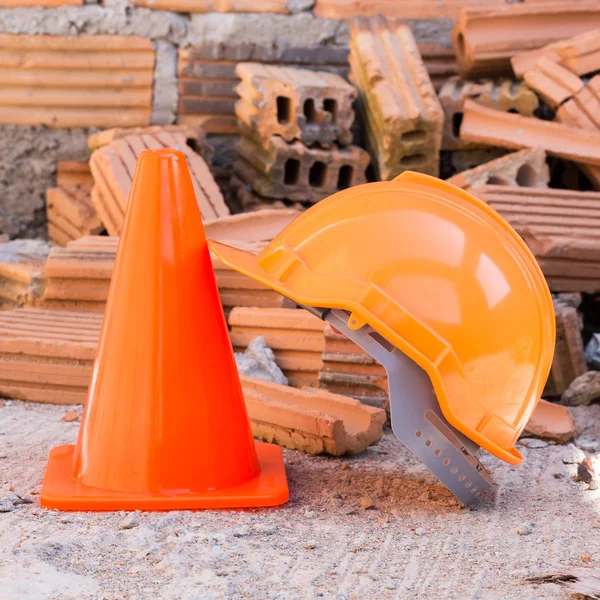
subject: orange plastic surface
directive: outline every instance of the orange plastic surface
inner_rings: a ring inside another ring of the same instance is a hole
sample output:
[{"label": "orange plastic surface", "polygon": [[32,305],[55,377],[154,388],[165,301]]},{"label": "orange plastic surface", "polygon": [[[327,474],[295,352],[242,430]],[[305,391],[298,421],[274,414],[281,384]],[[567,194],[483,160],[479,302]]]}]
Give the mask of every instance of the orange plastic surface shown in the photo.
[{"label": "orange plastic surface", "polygon": [[71,510],[172,509],[268,506],[288,501],[288,488],[280,448],[261,444],[257,456],[200,215],[184,154],[173,150],[144,151],[139,158],[117,255],[90,387],[76,445],[52,450],[41,494],[41,506]]},{"label": "orange plastic surface", "polygon": [[349,327],[358,329],[367,323],[428,373],[446,420],[472,440],[505,461],[516,465],[523,459],[514,446],[542,392],[553,358],[555,324],[551,295],[535,259],[519,236],[495,211],[469,193],[437,179],[407,171],[391,182],[367,184],[342,191],[310,208],[281,232],[258,256],[211,241],[210,248],[225,263],[306,306],[340,309],[350,311]]}]

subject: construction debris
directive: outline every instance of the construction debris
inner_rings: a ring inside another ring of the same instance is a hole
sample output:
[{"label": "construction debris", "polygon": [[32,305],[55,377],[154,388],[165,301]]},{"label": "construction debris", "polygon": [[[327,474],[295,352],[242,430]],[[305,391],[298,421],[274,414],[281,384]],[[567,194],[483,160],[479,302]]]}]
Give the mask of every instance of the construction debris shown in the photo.
[{"label": "construction debris", "polygon": [[546,440],[562,444],[566,443],[572,440],[576,432],[574,418],[569,408],[541,399],[537,405],[528,422],[523,433],[526,436],[532,436]]},{"label": "construction debris", "polygon": [[484,107],[471,100],[466,100],[464,104],[464,114],[460,130],[461,139],[475,143],[512,149],[531,148],[541,148],[552,155],[590,165],[600,165],[600,133],[585,131],[557,123],[500,111]]},{"label": "construction debris", "polygon": [[244,376],[241,377],[246,405],[254,436],[268,442],[274,442],[280,445],[312,454],[326,453],[337,456],[362,452],[369,446],[379,442],[386,417],[384,410],[362,405],[356,400],[314,389],[300,390],[283,386]]},{"label": "construction debris", "polygon": [[180,132],[171,133],[161,130],[154,133],[136,134],[118,139],[94,151],[90,160],[90,165],[95,184],[92,201],[96,210],[111,237],[119,235],[123,222],[137,160],[140,153],[146,149],[167,148],[176,148],[184,153],[189,164],[195,193],[202,216],[206,219],[213,219],[230,214],[222,195],[204,159],[188,146],[186,137]]},{"label": "construction debris", "polygon": [[277,363],[293,386],[298,387],[309,386],[318,387],[319,374],[323,366],[322,353],[325,347],[325,340],[324,336],[325,322],[305,311],[295,309],[259,308],[235,307],[229,315],[230,335],[234,349],[237,353],[249,346],[254,338],[261,336],[269,348],[273,350]]},{"label": "construction debris", "polygon": [[45,284],[43,266],[52,247],[45,242],[38,240],[14,240],[0,244],[0,309],[10,309],[25,306],[30,306],[37,302],[43,295]]},{"label": "construction debris", "polygon": [[438,175],[443,119],[443,111],[419,52],[409,26],[389,21],[379,16],[371,18],[359,17],[352,20],[350,26],[350,53],[351,79],[358,89],[361,107],[364,117],[368,144],[377,173],[382,180],[388,180],[408,169],[432,175]]},{"label": "construction debris", "polygon": [[561,40],[538,49],[514,55],[511,59],[512,68],[517,78],[522,78],[526,72],[532,70],[542,58],[562,65],[577,75],[582,75],[594,72],[600,69],[600,29],[593,29],[566,39]]},{"label": "construction debris", "polygon": [[600,193],[563,190],[488,185],[472,190],[474,194],[494,208],[510,223],[526,242],[538,260],[552,291],[589,292],[600,291],[600,240],[597,236],[600,216]]},{"label": "construction debris", "polygon": [[261,337],[255,337],[249,344],[243,354],[236,354],[235,357],[238,370],[240,374],[283,385],[288,385],[288,380],[285,376],[276,362],[275,356],[271,348],[266,345],[265,340]]},{"label": "construction debris", "polygon": [[127,127],[148,125],[151,117],[153,78],[155,55],[152,42],[146,38],[130,35],[78,35],[70,36],[40,35],[0,35],[0,49],[6,57],[0,77],[0,84],[3,90],[0,108],[0,122],[22,125],[44,125],[52,127]]},{"label": "construction debris", "polygon": [[586,456],[581,463],[580,462],[577,469],[576,480],[578,481],[590,484],[596,479],[596,475],[592,461],[590,456]]},{"label": "construction debris", "polygon": [[490,7],[471,6],[463,8],[452,32],[452,39],[461,76],[465,78],[502,76],[511,75],[511,59],[514,55],[541,47],[600,26],[600,9],[596,2],[585,1],[570,5],[562,3],[543,2],[497,5]]},{"label": "construction debris", "polygon": [[545,153],[542,149],[532,148],[514,152],[482,164],[472,169],[463,171],[446,180],[452,184],[467,190],[488,185],[500,185],[547,188],[550,176]]},{"label": "construction debris", "polygon": [[308,146],[318,143],[323,147],[329,147],[334,141],[344,147],[352,142],[351,127],[354,121],[353,103],[357,94],[356,89],[338,75],[325,72],[315,72],[303,69],[266,65],[258,63],[240,63],[235,70],[241,81],[236,90],[240,98],[235,107],[236,116],[258,140],[267,140],[276,135],[288,142],[299,140]]},{"label": "construction debris", "polygon": [[309,148],[299,141],[287,143],[279,137],[275,136],[259,141],[249,135],[245,135],[246,131],[242,128],[242,135],[236,146],[238,157],[234,169],[240,180],[249,184],[257,195],[266,198],[315,203],[336,192],[366,182],[366,170],[370,160],[367,152],[356,146],[341,148],[333,147],[329,149]]},{"label": "construction debris", "polygon": [[539,101],[536,95],[526,84],[516,84],[508,79],[496,80],[464,81],[457,77],[452,77],[446,81],[439,92],[439,99],[444,112],[444,122],[441,150],[461,150],[469,149],[476,146],[460,139],[459,133],[463,115],[463,104],[466,99],[471,99],[484,106],[503,111],[516,112],[525,116],[533,116],[534,112],[538,107]]},{"label": "construction debris", "polygon": [[584,598],[596,599],[600,597],[600,568],[595,567],[572,567],[565,573],[542,576],[531,577],[526,580],[534,584],[546,583],[558,583],[566,586],[571,594],[575,594],[580,595]]},{"label": "construction debris", "polygon": [[57,165],[56,187],[46,190],[46,210],[48,225],[48,236],[52,243],[64,246],[70,241],[78,239],[84,236],[98,234],[105,230],[91,199],[93,181],[88,163],[72,161],[59,161]]},{"label": "construction debris", "polygon": [[567,389],[562,395],[561,400],[566,406],[573,406],[588,405],[600,398],[600,371],[589,371],[574,379]]}]

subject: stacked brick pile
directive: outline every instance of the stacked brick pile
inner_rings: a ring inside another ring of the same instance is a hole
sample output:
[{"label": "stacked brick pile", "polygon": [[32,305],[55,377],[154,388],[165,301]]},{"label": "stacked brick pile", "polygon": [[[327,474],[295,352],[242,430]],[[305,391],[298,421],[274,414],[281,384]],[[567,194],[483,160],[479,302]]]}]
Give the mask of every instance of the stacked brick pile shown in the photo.
[{"label": "stacked brick pile", "polygon": [[337,74],[271,66],[256,63],[242,63],[236,68],[242,82],[236,88],[240,98],[235,106],[241,136],[236,148],[237,158],[234,169],[238,181],[238,199],[245,208],[276,202],[289,202],[314,203],[340,190],[366,182],[366,171],[369,161],[368,154],[359,147],[350,145],[352,141],[351,127],[355,117],[352,104],[356,96],[356,90]]}]

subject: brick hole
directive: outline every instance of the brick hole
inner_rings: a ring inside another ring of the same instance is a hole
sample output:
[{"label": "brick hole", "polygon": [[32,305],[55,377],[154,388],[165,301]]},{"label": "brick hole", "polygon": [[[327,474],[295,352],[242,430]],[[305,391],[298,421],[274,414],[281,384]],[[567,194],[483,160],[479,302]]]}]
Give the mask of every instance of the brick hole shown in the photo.
[{"label": "brick hole", "polygon": [[343,165],[340,169],[338,177],[337,188],[338,190],[342,190],[347,188],[351,186],[352,179],[353,175],[353,168],[349,165]]},{"label": "brick hole", "polygon": [[310,186],[315,187],[320,187],[324,186],[327,169],[326,165],[323,162],[317,161],[310,167],[309,178],[309,182]]},{"label": "brick hole", "polygon": [[292,119],[291,103],[290,98],[283,96],[278,96],[276,100],[277,110],[277,119],[280,124],[285,124],[289,123]]},{"label": "brick hole", "polygon": [[493,185],[501,185],[505,186],[510,185],[508,181],[499,177],[494,176],[490,176],[486,182],[486,184]]},{"label": "brick hole", "polygon": [[299,178],[300,170],[300,161],[296,159],[291,158],[286,161],[284,168],[284,185],[293,185],[297,183]]},{"label": "brick hole", "polygon": [[427,132],[420,130],[416,130],[405,133],[401,136],[401,140],[407,142],[422,142],[426,141],[427,137]]},{"label": "brick hole", "polygon": [[533,187],[537,186],[538,182],[538,175],[536,171],[532,166],[528,164],[523,164],[520,168],[517,173],[516,177],[516,181],[519,186],[529,187]]},{"label": "brick hole", "polygon": [[332,117],[332,124],[336,123],[337,113],[337,100],[328,98],[323,101],[323,107],[324,111],[331,113]]},{"label": "brick hole", "polygon": [[310,124],[315,123],[316,119],[316,113],[314,100],[311,97],[304,102],[303,111],[306,119],[306,123]]},{"label": "brick hole", "polygon": [[457,38],[458,53],[463,56],[464,56],[465,52],[465,45],[464,34],[460,33]]},{"label": "brick hole", "polygon": [[400,161],[400,164],[404,166],[418,166],[423,164],[427,160],[424,154],[418,153],[420,154],[415,154],[403,157]]},{"label": "brick hole", "polygon": [[457,112],[452,115],[452,134],[455,139],[460,139],[460,129],[463,119],[463,112]]}]

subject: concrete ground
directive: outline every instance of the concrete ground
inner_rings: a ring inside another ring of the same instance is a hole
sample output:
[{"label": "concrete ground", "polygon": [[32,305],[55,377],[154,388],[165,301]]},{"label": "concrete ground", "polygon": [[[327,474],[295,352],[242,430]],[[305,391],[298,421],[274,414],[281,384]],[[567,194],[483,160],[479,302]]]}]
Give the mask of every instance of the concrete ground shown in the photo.
[{"label": "concrete ground", "polygon": [[[180,600],[260,598],[265,599],[499,599],[570,598],[569,590],[556,584],[531,585],[526,577],[561,572],[570,566],[600,563],[600,493],[572,480],[580,453],[574,446],[519,447],[527,461],[517,469],[486,455],[482,460],[493,472],[496,488],[475,510],[463,509],[388,431],[381,444],[354,458],[311,457],[292,451],[284,452],[292,499],[287,506],[271,510],[150,513],[64,513],[40,509],[38,496],[49,448],[75,440],[78,424],[60,420],[69,408],[12,401],[0,408],[0,508],[3,494],[31,495],[32,504],[17,504],[12,511],[0,513],[0,600],[58,600],[75,599]],[[580,445],[599,451],[600,406],[576,408]]]}]

